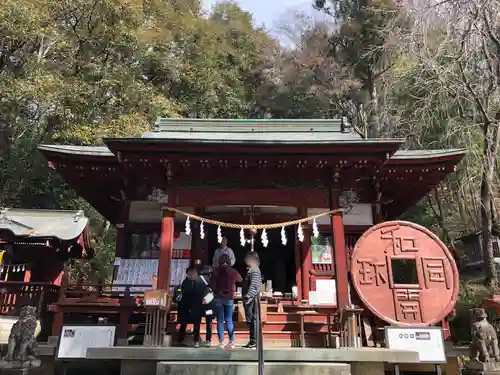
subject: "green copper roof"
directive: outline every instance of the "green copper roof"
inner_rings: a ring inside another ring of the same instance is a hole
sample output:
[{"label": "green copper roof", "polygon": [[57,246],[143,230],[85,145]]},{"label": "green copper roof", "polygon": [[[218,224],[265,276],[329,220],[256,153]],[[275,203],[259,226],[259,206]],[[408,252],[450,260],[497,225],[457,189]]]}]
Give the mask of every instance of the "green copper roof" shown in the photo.
[{"label": "green copper roof", "polygon": [[24,209],[19,209],[8,208],[4,209],[0,209],[0,230],[6,230],[12,232],[15,236],[44,238],[51,237],[58,238],[62,240],[72,240],[80,236],[85,229],[88,223],[88,218],[84,215],[83,211],[75,211]]},{"label": "green copper roof", "polygon": [[[185,141],[207,143],[288,143],[294,144],[343,142],[368,142],[377,140],[363,141],[359,134],[355,133],[346,119],[313,119],[309,120],[281,119],[196,119],[174,118],[158,118],[151,132],[145,132],[141,138],[153,141],[165,140],[172,141]],[[396,142],[402,140],[389,140]]]},{"label": "green copper roof", "polygon": [[399,150],[393,154],[390,160],[407,160],[411,159],[434,158],[455,156],[461,156],[465,155],[466,151],[465,149],[433,149],[431,150]]}]

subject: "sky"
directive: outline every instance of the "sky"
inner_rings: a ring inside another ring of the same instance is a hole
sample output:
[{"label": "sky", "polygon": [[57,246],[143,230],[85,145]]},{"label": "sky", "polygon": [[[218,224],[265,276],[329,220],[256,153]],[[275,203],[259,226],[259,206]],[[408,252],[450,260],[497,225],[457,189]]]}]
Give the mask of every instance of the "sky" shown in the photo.
[{"label": "sky", "polygon": [[[255,24],[258,26],[265,25],[266,29],[270,30],[275,28],[277,23],[284,14],[291,10],[299,10],[308,12],[308,11],[312,10],[312,0],[236,0],[235,2],[239,4],[242,9],[253,14]],[[212,6],[218,2],[218,0],[202,0],[205,9],[210,10]]]}]

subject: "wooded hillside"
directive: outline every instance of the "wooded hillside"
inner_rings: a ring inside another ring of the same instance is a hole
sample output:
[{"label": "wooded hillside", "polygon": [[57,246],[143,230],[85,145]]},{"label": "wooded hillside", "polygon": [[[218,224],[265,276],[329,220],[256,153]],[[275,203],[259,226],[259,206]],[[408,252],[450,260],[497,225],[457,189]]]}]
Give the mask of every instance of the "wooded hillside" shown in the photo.
[{"label": "wooded hillside", "polygon": [[[41,143],[97,145],[103,136],[135,136],[148,129],[157,116],[212,118],[328,118],[347,116],[363,137],[406,137],[408,148],[465,148],[468,152],[458,171],[409,213],[407,218],[434,229],[450,247],[457,236],[478,229],[482,230],[488,283],[495,281],[491,236],[499,203],[497,162],[500,113],[500,0],[460,0],[407,2],[388,0],[317,0],[311,6],[327,16],[324,22],[298,14],[282,22],[281,37],[293,42],[285,46],[264,30],[255,26],[250,15],[233,3],[220,3],[207,15],[196,0],[5,0],[0,8],[0,206],[34,208],[88,208],[48,167],[35,148]],[[111,249],[113,233],[95,230],[96,246]],[[101,218],[93,212],[94,228],[102,228]],[[110,255],[105,251],[98,263],[106,262]]]}]

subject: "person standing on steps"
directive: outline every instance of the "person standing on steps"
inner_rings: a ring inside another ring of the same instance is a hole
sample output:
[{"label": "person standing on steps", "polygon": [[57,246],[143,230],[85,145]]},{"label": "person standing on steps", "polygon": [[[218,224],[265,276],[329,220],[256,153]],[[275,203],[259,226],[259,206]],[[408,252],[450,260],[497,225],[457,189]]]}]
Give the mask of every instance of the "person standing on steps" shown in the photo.
[{"label": "person standing on steps", "polygon": [[[242,277],[240,275],[231,265],[231,260],[228,254],[222,254],[219,258],[219,265],[215,271],[215,276],[213,280],[213,289],[215,294],[216,302],[217,330],[220,348],[234,349],[234,341],[235,339],[233,321],[233,316],[235,292],[236,287],[235,284],[242,281]],[[227,330],[229,338],[229,342],[225,347],[224,342],[224,320],[227,324]]]},{"label": "person standing on steps", "polygon": [[[213,321],[214,317],[216,317],[216,302],[215,297],[212,301],[207,304],[203,304],[203,309],[205,317],[206,325],[206,341],[202,343],[203,346],[210,347],[211,345]],[[207,287],[207,291],[210,291],[214,280],[213,272],[213,268],[208,265],[204,265],[199,272],[200,277]]]},{"label": "person standing on steps", "polygon": [[218,267],[219,265],[219,259],[221,255],[225,254],[229,256],[230,260],[230,266],[234,266],[234,265],[236,261],[235,256],[233,250],[229,247],[227,245],[228,242],[226,237],[222,237],[222,240],[219,248],[215,250],[212,262],[212,265],[214,269]]},{"label": "person standing on steps", "polygon": [[193,322],[193,329],[194,347],[200,347],[200,332],[201,320],[204,313],[204,309],[202,303],[206,290],[207,286],[199,276],[196,266],[193,265],[188,267],[186,277],[182,284],[179,305],[178,307],[180,326],[178,334],[178,339],[179,345],[184,346],[184,340],[187,326],[189,322]]},{"label": "person standing on steps", "polygon": [[259,268],[260,262],[258,254],[254,251],[249,251],[245,257],[245,262],[249,269],[243,283],[242,290],[246,321],[248,325],[250,339],[248,344],[243,347],[248,348],[256,348],[257,344],[257,321],[258,307],[259,305],[257,300],[260,296],[262,285],[262,276]]}]

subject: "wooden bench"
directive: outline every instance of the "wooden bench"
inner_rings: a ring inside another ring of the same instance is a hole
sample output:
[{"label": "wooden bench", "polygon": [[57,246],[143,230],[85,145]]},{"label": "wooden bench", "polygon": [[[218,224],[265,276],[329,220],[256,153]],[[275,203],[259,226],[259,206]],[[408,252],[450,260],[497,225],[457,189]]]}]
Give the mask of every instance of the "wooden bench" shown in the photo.
[{"label": "wooden bench", "polygon": [[307,310],[303,311],[298,311],[297,314],[299,315],[300,323],[300,346],[305,348],[305,316],[326,316],[327,320],[327,347],[332,347],[331,341],[333,332],[332,327],[332,315],[334,314],[328,313],[320,313],[314,310]]}]

